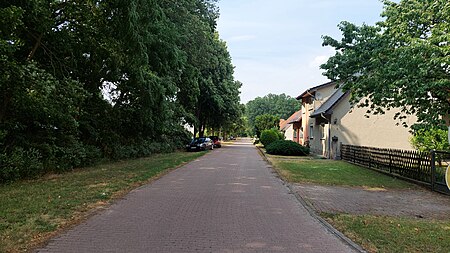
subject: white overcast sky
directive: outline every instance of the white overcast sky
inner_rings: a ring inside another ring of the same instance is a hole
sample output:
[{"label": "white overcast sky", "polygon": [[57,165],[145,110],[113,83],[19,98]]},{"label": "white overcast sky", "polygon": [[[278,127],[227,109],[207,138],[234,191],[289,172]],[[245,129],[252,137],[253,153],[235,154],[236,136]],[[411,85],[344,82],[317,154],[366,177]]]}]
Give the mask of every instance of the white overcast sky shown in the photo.
[{"label": "white overcast sky", "polygon": [[241,102],[245,103],[257,97],[261,97],[270,93],[279,94],[283,93],[295,97],[299,95],[308,88],[327,82],[327,78],[323,76],[319,65],[325,62],[335,52],[329,47],[322,47],[321,35],[329,35],[335,38],[341,38],[341,33],[336,26],[342,21],[347,21],[360,25],[364,23],[372,25],[381,20],[382,3],[377,0],[237,0],[219,0],[220,16],[218,23],[218,28],[221,39],[226,40],[235,70],[235,79],[243,83],[241,90]]}]

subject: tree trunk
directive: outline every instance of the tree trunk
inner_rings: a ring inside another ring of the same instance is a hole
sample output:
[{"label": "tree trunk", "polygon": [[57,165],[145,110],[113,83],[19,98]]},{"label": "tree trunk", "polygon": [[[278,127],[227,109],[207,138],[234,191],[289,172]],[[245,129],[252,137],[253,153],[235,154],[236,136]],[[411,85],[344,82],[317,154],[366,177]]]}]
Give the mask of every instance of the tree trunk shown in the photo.
[{"label": "tree trunk", "polygon": [[203,123],[200,125],[200,128],[199,137],[204,137],[204,135],[205,127]]},{"label": "tree trunk", "polygon": [[33,36],[36,40],[36,42],[32,50],[29,54],[27,58],[28,61],[30,61],[34,56],[37,50],[41,44],[42,36],[43,38],[43,33],[40,33],[39,37],[37,37],[37,38]]}]

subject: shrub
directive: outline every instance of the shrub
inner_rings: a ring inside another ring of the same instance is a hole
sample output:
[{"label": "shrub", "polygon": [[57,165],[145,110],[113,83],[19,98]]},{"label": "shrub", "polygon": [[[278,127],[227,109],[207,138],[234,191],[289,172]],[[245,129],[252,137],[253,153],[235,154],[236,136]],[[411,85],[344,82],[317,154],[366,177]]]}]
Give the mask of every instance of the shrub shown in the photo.
[{"label": "shrub", "polygon": [[278,137],[279,140],[285,140],[286,136],[285,136],[284,132],[277,130],[276,130]]},{"label": "shrub", "polygon": [[265,130],[261,132],[260,141],[265,147],[266,147],[271,144],[271,143],[276,141],[279,140],[279,136],[277,132],[279,132],[278,131],[274,129],[269,129],[271,130]]},{"label": "shrub", "polygon": [[308,148],[297,143],[289,140],[279,140],[272,143],[266,147],[266,149],[267,153],[275,155],[296,156],[305,156],[309,154],[310,152],[309,148]]},{"label": "shrub", "polygon": [[427,152],[434,149],[439,150],[449,150],[450,146],[448,142],[448,129],[440,129],[435,127],[430,129],[420,129],[414,132],[414,136],[410,140],[413,147],[423,152]]},{"label": "shrub", "polygon": [[35,177],[43,172],[43,165],[41,161],[41,155],[38,150],[31,148],[26,150],[20,147],[15,149],[10,153],[0,153],[0,183],[17,180],[18,179],[28,177]]}]

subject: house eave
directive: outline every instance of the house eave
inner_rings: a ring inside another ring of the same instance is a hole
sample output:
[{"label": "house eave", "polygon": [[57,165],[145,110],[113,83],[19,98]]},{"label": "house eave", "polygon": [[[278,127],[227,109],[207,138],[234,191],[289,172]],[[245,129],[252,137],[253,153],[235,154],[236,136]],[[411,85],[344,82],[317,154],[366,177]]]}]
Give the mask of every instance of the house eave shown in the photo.
[{"label": "house eave", "polygon": [[298,100],[308,97],[313,96],[313,95],[318,89],[334,84],[336,84],[336,81],[331,81],[326,83],[310,88],[305,91],[300,95],[295,98]]}]

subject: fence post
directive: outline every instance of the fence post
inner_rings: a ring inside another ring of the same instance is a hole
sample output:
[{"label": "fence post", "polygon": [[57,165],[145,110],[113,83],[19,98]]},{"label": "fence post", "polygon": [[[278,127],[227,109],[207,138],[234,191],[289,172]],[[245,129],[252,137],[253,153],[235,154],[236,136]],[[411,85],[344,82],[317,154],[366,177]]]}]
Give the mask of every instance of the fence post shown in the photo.
[{"label": "fence post", "polygon": [[392,152],[389,148],[388,154],[389,152],[389,173],[392,174]]},{"label": "fence post", "polygon": [[436,181],[436,150],[431,150],[431,190],[434,191],[434,184]]},{"label": "fence post", "polygon": [[436,172],[435,163],[435,150],[431,150],[430,155],[431,153],[431,190],[434,191],[435,185],[435,176]]}]

